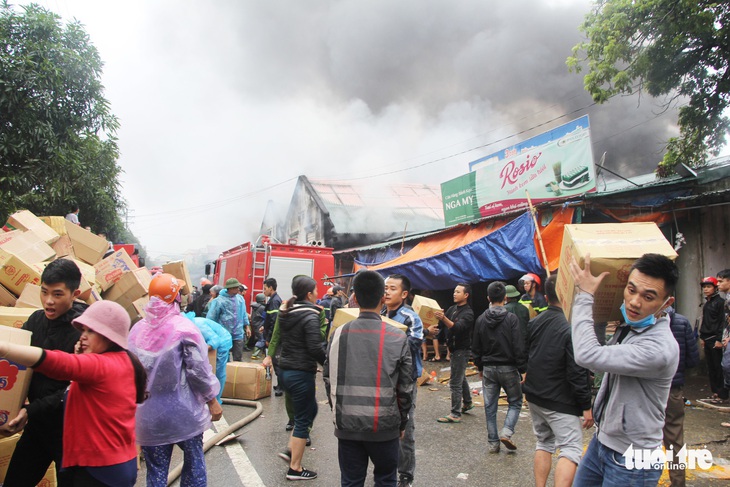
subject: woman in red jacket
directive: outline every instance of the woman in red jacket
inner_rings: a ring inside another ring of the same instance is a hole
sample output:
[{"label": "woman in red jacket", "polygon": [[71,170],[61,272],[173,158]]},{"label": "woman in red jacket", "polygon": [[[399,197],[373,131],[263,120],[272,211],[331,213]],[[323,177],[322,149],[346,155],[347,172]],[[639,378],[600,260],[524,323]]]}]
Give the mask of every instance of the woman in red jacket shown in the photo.
[{"label": "woman in red jacket", "polygon": [[52,378],[72,381],[65,398],[62,468],[73,472],[73,486],[133,486],[137,476],[137,453],[135,443],[135,422],[136,404],[145,400],[146,374],[139,360],[127,350],[127,337],[131,324],[129,316],[122,306],[112,301],[97,301],[71,323],[82,332],[74,354],[0,341],[0,356],[22,365],[29,366]]}]

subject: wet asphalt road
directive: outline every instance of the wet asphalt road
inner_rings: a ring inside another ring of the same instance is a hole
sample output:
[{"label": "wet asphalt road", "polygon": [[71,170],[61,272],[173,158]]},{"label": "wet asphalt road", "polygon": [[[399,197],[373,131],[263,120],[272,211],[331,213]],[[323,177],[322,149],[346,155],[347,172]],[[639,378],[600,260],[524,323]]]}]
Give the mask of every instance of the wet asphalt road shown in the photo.
[{"label": "wet asphalt road", "polygon": [[[513,453],[507,453],[504,448],[496,455],[487,453],[485,420],[482,397],[474,396],[476,408],[463,416],[461,424],[440,424],[435,420],[450,411],[450,396],[448,384],[435,383],[419,387],[416,414],[416,486],[521,486],[534,485],[532,463],[535,442],[528,409],[523,408],[513,439],[519,449]],[[285,427],[287,421],[283,398],[273,396],[261,400],[264,410],[261,416],[237,432],[238,439],[227,447],[214,446],[206,455],[210,486],[264,486],[272,487],[293,484],[285,479],[287,465],[275,454],[286,446],[288,437]],[[339,486],[339,472],[336,440],[333,434],[332,416],[326,401],[320,373],[317,383],[319,410],[311,436],[313,445],[305,451],[303,465],[318,473],[318,479],[304,482],[305,485]],[[719,422],[730,421],[730,414],[698,407],[688,407],[686,411],[685,440],[689,448],[707,448],[712,452],[715,463],[730,463],[730,429],[721,427]],[[718,465],[708,472],[702,471],[688,472],[687,485],[697,487],[727,485],[730,477],[730,465],[726,465],[727,471]],[[689,379],[686,396],[693,401],[704,396],[703,386],[706,379],[700,376]],[[229,425],[249,414],[252,409],[224,404],[224,417]],[[446,367],[448,363],[427,363],[428,372]],[[505,416],[506,406],[499,406],[498,423],[500,427]],[[467,378],[476,387],[480,387],[478,375]],[[585,446],[589,441],[593,431],[584,431]],[[137,485],[145,485],[142,471]],[[668,485],[665,473],[659,485]],[[373,485],[370,475],[365,485]],[[174,464],[181,456],[176,452]]]}]

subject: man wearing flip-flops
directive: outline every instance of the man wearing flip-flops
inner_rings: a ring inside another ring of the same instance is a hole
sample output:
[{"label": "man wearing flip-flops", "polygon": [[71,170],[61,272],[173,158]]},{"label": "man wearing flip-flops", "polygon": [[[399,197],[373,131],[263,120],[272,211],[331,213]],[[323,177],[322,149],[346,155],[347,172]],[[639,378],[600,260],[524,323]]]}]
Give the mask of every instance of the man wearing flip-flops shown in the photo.
[{"label": "man wearing flip-flops", "polygon": [[474,320],[474,314],[468,302],[471,292],[471,285],[464,283],[458,283],[455,288],[453,294],[454,304],[446,312],[440,311],[435,312],[435,316],[446,326],[447,346],[450,353],[451,363],[450,367],[451,413],[438,419],[438,423],[459,423],[461,419],[461,414],[471,410],[473,406],[470,389],[465,374],[470,352]]}]

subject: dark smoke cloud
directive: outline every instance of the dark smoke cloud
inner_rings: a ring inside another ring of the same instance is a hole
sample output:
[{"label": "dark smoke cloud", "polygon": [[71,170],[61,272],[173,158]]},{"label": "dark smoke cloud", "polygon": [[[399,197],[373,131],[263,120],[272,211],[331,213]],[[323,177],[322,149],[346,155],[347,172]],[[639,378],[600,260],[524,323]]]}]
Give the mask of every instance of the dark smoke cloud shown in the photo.
[{"label": "dark smoke cloud", "polygon": [[[224,48],[219,43],[210,53],[218,63],[213,67],[226,75],[231,86],[243,94],[274,98],[307,97],[326,104],[343,105],[356,100],[365,104],[374,117],[382,117],[395,106],[416,110],[425,124],[441,118],[456,104],[468,104],[477,133],[490,133],[481,142],[512,134],[591,104],[590,96],[583,90],[582,74],[569,73],[564,63],[573,46],[583,38],[578,28],[591,5],[587,0],[552,6],[541,0],[505,2],[418,0],[391,1],[373,0],[330,2],[246,2],[236,7],[232,3],[218,4],[214,17],[226,26],[214,25],[217,32],[233,29],[237,40]],[[663,143],[675,132],[673,111],[655,119],[661,109],[653,99],[633,97],[617,97],[604,105],[585,109],[507,142],[491,146],[466,158],[474,159],[586,113],[590,114],[596,161],[605,150],[607,167],[628,175],[651,171],[662,156]]]}]

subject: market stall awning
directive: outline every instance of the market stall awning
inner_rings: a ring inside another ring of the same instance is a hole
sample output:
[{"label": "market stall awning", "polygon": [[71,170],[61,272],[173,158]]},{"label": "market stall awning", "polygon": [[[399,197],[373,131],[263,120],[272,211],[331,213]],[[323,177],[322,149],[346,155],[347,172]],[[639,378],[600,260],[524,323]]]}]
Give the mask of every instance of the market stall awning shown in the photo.
[{"label": "market stall awning", "polygon": [[[448,289],[460,282],[474,283],[500,279],[504,280],[515,279],[527,272],[544,273],[536,250],[534,224],[529,211],[511,221],[497,221],[489,226],[482,224],[426,238],[404,255],[378,265],[366,266],[371,270],[375,270],[385,276],[396,273],[404,274],[409,277],[415,289]],[[547,242],[548,260],[558,262],[564,223],[572,218],[573,209],[568,208],[556,211],[551,221],[545,228],[551,241]],[[551,234],[560,236],[557,242]]]}]

